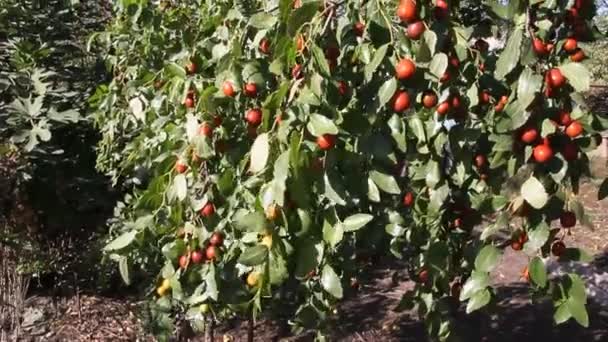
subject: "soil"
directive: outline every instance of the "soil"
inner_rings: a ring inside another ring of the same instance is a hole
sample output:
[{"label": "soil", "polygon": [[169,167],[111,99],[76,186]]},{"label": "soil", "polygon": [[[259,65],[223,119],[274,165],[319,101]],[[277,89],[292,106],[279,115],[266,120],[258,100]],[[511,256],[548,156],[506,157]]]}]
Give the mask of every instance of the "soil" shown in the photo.
[{"label": "soil", "polygon": [[32,297],[27,300],[22,326],[25,336],[19,340],[27,341],[155,341],[152,337],[145,334],[143,327],[143,322],[138,316],[139,304],[130,298],[114,298],[99,296],[83,295],[60,298],[46,297]]}]

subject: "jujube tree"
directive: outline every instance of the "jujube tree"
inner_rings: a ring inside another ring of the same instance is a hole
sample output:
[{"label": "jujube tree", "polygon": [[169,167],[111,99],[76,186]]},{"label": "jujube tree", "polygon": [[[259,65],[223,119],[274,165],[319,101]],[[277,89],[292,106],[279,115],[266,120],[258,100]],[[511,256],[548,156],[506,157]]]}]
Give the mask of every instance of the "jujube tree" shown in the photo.
[{"label": "jujube tree", "polygon": [[[93,38],[109,47],[107,61],[115,77],[92,98],[103,135],[98,166],[119,180],[134,176],[138,185],[118,208],[107,251],[117,262],[127,283],[134,265],[156,275],[152,285],[161,323],[168,323],[172,308],[184,313],[192,325],[201,329],[211,320],[238,314],[255,316],[276,301],[293,304],[293,328],[315,328],[321,339],[325,319],[348,292],[361,258],[389,253],[405,260],[415,287],[402,301],[403,307],[414,305],[426,321],[429,334],[443,340],[452,338],[454,303],[465,300],[467,313],[483,308],[494,297],[489,275],[507,245],[528,255],[531,263],[522,272],[534,292],[554,298],[557,324],[572,318],[587,326],[583,281],[575,274],[548,280],[544,261],[552,254],[560,260],[585,259],[584,253],[563,243],[564,234],[577,223],[590,224],[576,195],[581,177],[589,173],[586,152],[599,144],[594,133],[603,127],[602,119],[587,112],[581,93],[590,87],[581,42],[593,39],[593,4],[587,2],[465,1],[416,2],[412,1],[196,1],[176,3],[120,0],[116,5],[117,15],[112,27]],[[515,191],[504,186],[510,179],[521,180]],[[499,231],[512,236],[511,241],[499,241]],[[495,44],[503,38],[504,48]]]}]

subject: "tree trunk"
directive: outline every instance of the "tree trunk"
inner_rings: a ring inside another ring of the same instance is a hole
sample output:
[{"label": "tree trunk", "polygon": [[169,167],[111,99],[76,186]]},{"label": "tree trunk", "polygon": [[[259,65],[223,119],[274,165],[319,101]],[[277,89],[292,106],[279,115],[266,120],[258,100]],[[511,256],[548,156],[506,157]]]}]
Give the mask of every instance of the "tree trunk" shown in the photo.
[{"label": "tree trunk", "polygon": [[248,325],[247,338],[247,342],[253,342],[254,340],[254,324],[253,315],[250,315],[248,319]]},{"label": "tree trunk", "polygon": [[205,328],[205,342],[214,342],[215,338],[214,337],[215,321],[212,316],[207,319],[207,324]]}]

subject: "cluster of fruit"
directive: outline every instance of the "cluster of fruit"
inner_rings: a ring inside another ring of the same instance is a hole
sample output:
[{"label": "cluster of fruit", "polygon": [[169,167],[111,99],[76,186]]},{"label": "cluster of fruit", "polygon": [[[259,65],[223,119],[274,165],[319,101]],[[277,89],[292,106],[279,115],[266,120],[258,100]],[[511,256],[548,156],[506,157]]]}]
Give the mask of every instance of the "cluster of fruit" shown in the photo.
[{"label": "cluster of fruit", "polygon": [[204,254],[203,250],[197,249],[190,251],[186,254],[180,256],[178,260],[178,264],[181,269],[186,269],[192,264],[201,264],[203,261],[214,262],[221,257],[221,248],[223,247],[224,239],[224,235],[220,232],[214,232],[208,240],[204,249]]},{"label": "cluster of fruit", "polygon": [[[566,18],[567,23],[572,29],[575,35],[566,39],[562,46],[563,50],[570,55],[569,57],[572,62],[580,62],[585,59],[584,51],[578,47],[578,43],[576,35],[582,35],[586,34],[587,28],[585,22],[580,18],[579,11],[583,10],[586,2],[582,0],[576,0],[572,7],[568,10],[568,14]],[[550,42],[545,42],[541,39],[537,37],[534,37],[533,42],[533,49],[538,56],[545,57],[551,54],[555,48],[555,44]]]},{"label": "cluster of fruit", "polygon": [[[426,29],[425,23],[419,19],[416,4],[416,2],[412,0],[401,0],[397,8],[397,16],[403,23],[407,24],[406,33],[408,38],[415,40],[419,40]],[[444,0],[439,0],[435,2],[434,14],[435,18],[439,20],[447,18],[449,14],[448,3]]]}]

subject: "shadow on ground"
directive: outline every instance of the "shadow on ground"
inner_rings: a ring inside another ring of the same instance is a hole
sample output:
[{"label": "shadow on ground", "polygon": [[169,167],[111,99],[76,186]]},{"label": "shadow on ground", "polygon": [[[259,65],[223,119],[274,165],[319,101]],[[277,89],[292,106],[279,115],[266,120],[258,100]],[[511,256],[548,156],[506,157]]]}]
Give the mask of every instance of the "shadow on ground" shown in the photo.
[{"label": "shadow on ground", "polygon": [[[528,285],[522,282],[514,282],[506,284],[501,284],[496,287],[497,300],[494,306],[482,312],[466,315],[462,304],[456,315],[456,325],[464,341],[516,341],[520,342],[531,341],[537,342],[544,341],[608,341],[608,307],[603,296],[594,297],[590,294],[590,301],[588,306],[590,326],[585,329],[572,320],[559,326],[554,325],[552,303],[548,301],[533,302],[530,294]],[[411,313],[397,314],[392,311],[397,302],[392,289],[387,292],[380,289],[371,289],[370,295],[362,294],[353,306],[348,301],[342,306],[348,309],[342,316],[340,322],[345,322],[336,326],[335,338],[342,341],[427,341],[424,325]],[[604,252],[587,267],[597,273],[608,271],[608,252]],[[401,283],[401,289],[409,286]]]}]

